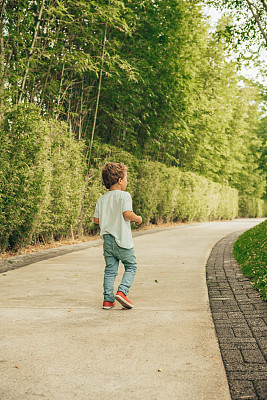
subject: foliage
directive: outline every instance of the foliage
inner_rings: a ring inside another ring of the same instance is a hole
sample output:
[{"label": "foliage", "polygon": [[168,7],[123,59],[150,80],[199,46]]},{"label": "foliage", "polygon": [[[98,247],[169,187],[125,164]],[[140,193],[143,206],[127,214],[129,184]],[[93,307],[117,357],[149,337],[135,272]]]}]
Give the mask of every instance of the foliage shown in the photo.
[{"label": "foliage", "polygon": [[36,222],[36,215],[39,211],[40,205],[44,200],[46,188],[46,172],[44,166],[48,149],[47,136],[48,132],[45,124],[39,115],[38,111],[33,106],[27,107],[21,105],[6,113],[1,125],[0,136],[1,149],[0,158],[1,171],[0,190],[0,223],[1,237],[0,242],[2,249],[8,246],[15,247],[20,246],[30,239],[35,228]]},{"label": "foliage", "polygon": [[[261,198],[265,190],[264,173],[260,174],[259,167],[263,138],[260,134],[260,109],[259,105],[261,97],[258,87],[247,80],[237,81],[236,66],[233,62],[226,61],[225,54],[225,45],[223,41],[218,42],[215,36],[211,36],[209,45],[206,45],[205,52],[200,70],[197,94],[201,100],[195,99],[194,113],[188,125],[194,133],[190,146],[182,164],[184,169],[193,171],[220,183],[228,183],[242,194]],[[220,21],[223,26],[224,21]]]},{"label": "foliage", "polygon": [[[101,65],[101,57],[105,23],[108,25],[112,39],[107,41],[105,59],[106,73],[119,75],[121,70],[132,80],[134,75],[126,60],[121,58],[117,49],[118,45],[116,38],[118,34],[122,37],[129,35],[131,30],[124,17],[125,11],[124,1],[111,0],[108,5],[105,0],[85,2],[81,0],[76,1],[66,0],[59,2],[55,0],[37,0],[33,2],[29,0],[24,0],[19,2],[7,2],[4,10],[5,62],[6,97],[14,103],[27,100],[36,104],[41,108],[44,115],[54,116],[68,122],[78,137],[81,138],[81,131],[86,129],[88,125],[92,123],[96,98],[97,82]],[[23,89],[21,84],[25,78],[26,83]],[[39,17],[41,22],[36,32]],[[35,32],[38,34],[34,42]]]},{"label": "foliage", "polygon": [[40,220],[39,230],[35,233],[47,237],[57,237],[68,236],[78,229],[78,223],[82,205],[83,195],[85,188],[85,163],[83,154],[84,150],[84,143],[75,141],[70,133],[66,124],[54,121],[50,119],[47,123],[49,134],[48,141],[49,145],[48,154],[46,165],[50,171],[50,175],[47,182],[49,185],[46,192],[46,207],[41,209],[43,216]]},{"label": "foliage", "polygon": [[207,4],[211,5],[221,10],[228,9],[234,17],[227,28],[228,38],[233,41],[234,39],[238,44],[241,42],[248,42],[248,44],[259,44],[266,47],[267,45],[267,4],[266,0],[207,0]]},{"label": "foliage", "polygon": [[245,275],[252,279],[254,288],[256,288],[260,293],[263,299],[267,301],[267,231],[267,220],[253,228],[247,231],[238,238],[234,245],[234,252],[236,259]]},{"label": "foliage", "polygon": [[[154,223],[174,221],[198,221],[218,219],[231,219],[236,217],[238,209],[238,198],[237,191],[231,188],[227,185],[220,185],[196,174],[188,172],[182,172],[178,167],[170,167],[158,162],[144,161],[136,159],[130,154],[113,146],[102,145],[97,142],[94,148],[94,157],[97,167],[94,171],[94,175],[98,177],[98,186],[101,181],[100,176],[100,172],[103,162],[116,161],[122,161],[129,167],[128,178],[129,184],[127,189],[131,194],[133,198],[134,208],[137,213],[142,215],[144,223]],[[95,193],[95,182],[92,180],[93,189],[91,193]]]},{"label": "foliage", "polygon": [[[73,139],[66,125],[54,120],[43,121],[36,108],[21,105],[7,113],[1,137],[2,148],[6,150],[1,155],[2,174],[1,179],[1,218],[0,222],[1,232],[1,249],[9,247],[18,248],[22,245],[38,239],[44,241],[67,236],[94,232],[95,228],[92,221],[92,217],[97,199],[106,191],[101,182],[101,170],[104,163],[112,161],[125,163],[128,167],[128,177],[129,183],[127,190],[132,194],[135,211],[142,215],[144,223],[154,223],[174,221],[201,221],[236,218],[238,211],[238,192],[226,184],[221,185],[195,173],[183,171],[176,167],[170,167],[158,162],[140,160],[129,153],[114,146],[96,142],[93,147],[92,159],[93,165],[87,174],[83,154],[84,144]],[[250,211],[255,216],[259,216],[253,207],[257,207],[258,199],[250,204]],[[248,199],[242,199],[243,204],[249,204]],[[18,148],[20,152],[14,150]]]},{"label": "foliage", "polygon": [[[223,35],[218,36],[218,32],[227,31],[228,20],[224,19],[220,22],[217,33],[210,33],[203,17],[201,2],[189,0],[146,0],[141,2],[136,0],[105,0],[85,2],[81,0],[47,0],[25,0],[18,2],[5,2],[3,9],[2,29],[4,37],[4,46],[0,48],[4,80],[4,99],[7,105],[15,105],[21,102],[33,103],[39,107],[43,116],[66,122],[78,140],[85,140],[87,148],[91,148],[92,129],[96,139],[131,152],[136,158],[162,162],[169,166],[177,166],[186,171],[192,171],[220,183],[228,183],[244,194],[260,198],[264,191],[264,176],[259,173],[258,168],[263,136],[258,137],[259,105],[262,101],[256,88],[246,81],[241,88],[236,73],[237,65],[229,61],[227,43]],[[98,112],[96,116],[98,94],[100,94]]]},{"label": "foliage", "polygon": [[258,132],[258,136],[260,137],[262,141],[262,145],[260,151],[259,166],[259,170],[262,175],[264,181],[265,178],[265,192],[263,195],[263,197],[267,203],[267,172],[266,168],[267,162],[267,116],[265,115],[260,121],[260,127]]},{"label": "foliage", "polygon": [[231,219],[235,217],[237,213],[237,191],[228,186],[215,183],[205,178],[189,172],[182,172],[176,167],[167,167],[159,163],[152,162],[146,163],[141,162],[139,166],[140,176],[139,181],[141,187],[137,195],[134,199],[137,209],[144,217],[144,221],[148,222],[191,221],[204,221],[216,219]]},{"label": "foliage", "polygon": [[264,206],[264,200],[252,197],[240,196],[239,197],[239,211],[238,215],[241,217],[252,218],[267,216],[265,213]]},{"label": "foliage", "polygon": [[[105,161],[124,161],[129,167],[129,190],[146,221],[175,220],[193,220],[231,218],[237,214],[237,190],[242,197],[239,208],[243,214],[259,215],[258,199],[265,196],[266,176],[265,166],[266,122],[260,111],[260,106],[266,99],[265,91],[246,80],[237,77],[237,64],[230,61],[226,33],[230,34],[228,18],[221,20],[215,33],[210,32],[202,13],[202,3],[197,0],[102,0],[86,2],[82,0],[20,0],[1,3],[0,38],[0,115],[2,152],[0,156],[1,166],[0,212],[1,246],[16,246],[32,238],[48,238],[93,231],[91,218],[95,202],[103,190],[100,174],[101,166]],[[86,161],[92,147],[92,157],[85,167]],[[9,111],[3,116],[4,107]]]},{"label": "foliage", "polygon": [[54,236],[70,235],[73,229],[77,229],[84,185],[85,165],[83,155],[83,144],[73,140],[66,125],[55,121],[45,121],[40,117],[38,109],[33,106],[27,107],[21,104],[6,113],[1,127],[0,138],[2,152],[0,156],[1,171],[0,190],[0,226],[1,232],[0,243],[2,250],[8,247],[17,248],[30,242],[35,238],[41,238],[45,240]]}]

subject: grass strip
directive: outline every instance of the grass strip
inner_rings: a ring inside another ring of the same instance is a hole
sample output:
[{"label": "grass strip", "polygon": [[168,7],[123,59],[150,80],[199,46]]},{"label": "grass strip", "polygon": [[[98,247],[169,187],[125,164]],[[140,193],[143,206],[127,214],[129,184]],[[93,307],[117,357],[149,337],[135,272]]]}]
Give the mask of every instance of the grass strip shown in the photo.
[{"label": "grass strip", "polygon": [[266,220],[253,228],[247,231],[238,238],[234,245],[234,255],[242,270],[245,276],[251,279],[253,284],[253,287],[258,290],[262,298],[267,302],[267,220]]}]

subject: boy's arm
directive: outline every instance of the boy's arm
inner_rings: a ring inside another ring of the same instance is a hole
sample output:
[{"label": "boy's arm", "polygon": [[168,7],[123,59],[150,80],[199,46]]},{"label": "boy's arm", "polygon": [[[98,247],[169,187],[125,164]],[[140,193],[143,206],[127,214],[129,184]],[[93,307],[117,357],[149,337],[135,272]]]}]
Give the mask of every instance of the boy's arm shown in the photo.
[{"label": "boy's arm", "polygon": [[133,211],[124,211],[123,214],[124,218],[130,221],[136,222],[137,224],[138,225],[142,223],[142,218],[141,216],[137,216]]},{"label": "boy's arm", "polygon": [[97,224],[99,224],[99,218],[95,218],[94,216],[93,220],[94,218],[94,223]]}]

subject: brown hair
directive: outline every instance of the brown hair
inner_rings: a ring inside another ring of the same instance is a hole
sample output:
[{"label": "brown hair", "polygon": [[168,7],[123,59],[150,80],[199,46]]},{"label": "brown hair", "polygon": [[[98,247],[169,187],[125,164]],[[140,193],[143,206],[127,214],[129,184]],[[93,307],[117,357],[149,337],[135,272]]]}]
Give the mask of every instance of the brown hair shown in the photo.
[{"label": "brown hair", "polygon": [[114,163],[112,162],[105,165],[102,170],[102,182],[108,190],[112,186],[118,182],[119,178],[123,179],[127,171],[127,166],[122,163]]}]

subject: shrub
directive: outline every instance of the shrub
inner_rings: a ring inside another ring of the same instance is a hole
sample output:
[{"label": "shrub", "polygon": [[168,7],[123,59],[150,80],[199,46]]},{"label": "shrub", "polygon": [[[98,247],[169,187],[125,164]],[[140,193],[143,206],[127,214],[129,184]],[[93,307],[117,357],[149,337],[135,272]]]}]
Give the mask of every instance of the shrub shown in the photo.
[{"label": "shrub", "polygon": [[234,252],[236,259],[245,275],[252,279],[254,288],[258,289],[263,299],[267,300],[267,220],[253,228],[247,231],[238,238],[234,245]]},{"label": "shrub", "polygon": [[50,173],[49,180],[49,187],[46,193],[46,203],[44,209],[41,210],[43,216],[40,219],[39,231],[35,232],[38,236],[40,233],[44,237],[58,237],[69,236],[79,229],[79,220],[85,185],[85,161],[83,156],[84,148],[84,143],[76,141],[69,132],[68,126],[64,123],[53,120],[48,120],[47,125],[49,134],[48,138],[49,148],[47,159],[47,163]]},{"label": "shrub", "polygon": [[1,149],[0,160],[1,167],[0,194],[0,222],[1,236],[0,241],[2,250],[9,246],[17,248],[28,242],[31,238],[35,228],[37,215],[41,204],[45,196],[46,180],[45,162],[47,151],[47,136],[48,132],[45,124],[42,120],[37,109],[32,106],[26,107],[23,105],[19,105],[6,113],[1,125],[0,136]]},{"label": "shrub", "polygon": [[183,172],[175,167],[168,167],[163,164],[157,162],[137,160],[128,153],[121,150],[115,147],[96,143],[93,152],[94,169],[92,169],[92,178],[89,184],[87,200],[87,209],[91,211],[86,216],[86,226],[92,226],[92,222],[89,221],[93,214],[94,205],[92,206],[89,199],[96,201],[93,194],[97,193],[97,198],[106,191],[101,186],[101,179],[100,177],[102,165],[106,162],[112,161],[116,162],[123,161],[129,168],[129,183],[127,190],[132,194],[135,213],[142,215],[144,223],[157,223],[161,221],[165,222],[183,220],[191,221],[195,220],[198,221],[218,219],[231,219],[237,216],[238,204],[238,194],[236,190],[228,186],[213,182],[196,174],[189,172]]},{"label": "shrub", "polygon": [[260,217],[264,216],[264,200],[255,198],[253,197],[239,196],[239,211],[238,213],[239,217],[252,218]]},{"label": "shrub", "polygon": [[139,177],[140,189],[137,195],[134,199],[138,210],[144,216],[145,222],[154,221],[175,221],[179,220],[184,221],[199,221],[217,219],[228,219],[237,216],[237,191],[227,186],[222,186],[196,174],[188,172],[181,172],[178,168],[172,167],[170,168],[158,163],[151,162],[149,163],[140,163],[139,168]]},{"label": "shrub", "polygon": [[45,121],[40,117],[38,109],[33,106],[18,105],[6,113],[1,127],[0,136],[1,149],[0,160],[1,167],[0,194],[0,224],[1,234],[0,241],[1,249],[4,250],[8,247],[17,249],[33,240],[40,237],[44,240],[55,237],[68,236],[78,229],[79,218],[85,183],[84,179],[85,171],[85,164],[83,156],[84,145],[73,139],[66,124],[51,120]]},{"label": "shrub", "polygon": [[[184,172],[175,167],[169,167],[157,162],[138,160],[129,153],[110,145],[95,142],[93,146],[91,168],[87,174],[84,157],[85,151],[84,142],[78,142],[71,136],[66,124],[51,120],[44,121],[35,107],[19,105],[7,113],[2,124],[0,136],[2,152],[0,156],[1,168],[0,201],[0,224],[1,234],[0,243],[3,250],[9,247],[18,248],[32,240],[41,237],[43,241],[55,238],[67,237],[79,233],[92,233],[95,229],[92,219],[97,199],[106,191],[101,181],[101,169],[106,162],[124,162],[128,167],[128,185],[127,190],[132,194],[134,211],[142,216],[144,223],[153,223],[173,221],[199,221],[219,219],[231,219],[237,216],[238,206],[238,192],[229,186],[217,183],[191,172]],[[257,199],[240,198],[239,208],[242,216],[259,216],[262,202]]]}]

